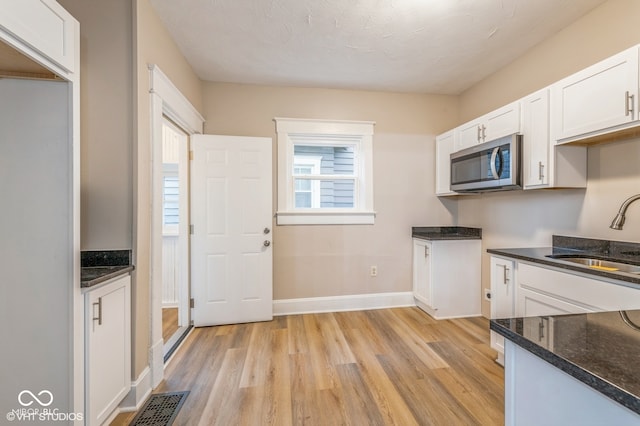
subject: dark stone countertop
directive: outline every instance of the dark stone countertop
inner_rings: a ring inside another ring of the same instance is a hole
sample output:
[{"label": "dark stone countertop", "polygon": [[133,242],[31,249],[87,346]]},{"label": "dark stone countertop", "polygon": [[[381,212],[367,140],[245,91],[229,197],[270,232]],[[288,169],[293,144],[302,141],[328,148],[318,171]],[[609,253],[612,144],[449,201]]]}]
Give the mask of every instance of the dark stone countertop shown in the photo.
[{"label": "dark stone countertop", "polygon": [[[500,319],[491,320],[490,329],[606,396],[640,415],[640,367],[638,351],[640,347],[640,332],[633,329],[623,321],[620,312],[607,312],[524,318]],[[533,341],[537,336],[528,337],[525,330],[533,328],[525,326],[527,321],[540,321],[542,317],[549,320],[549,331],[554,337],[552,347],[546,347]],[[640,310],[627,311],[629,319],[634,323],[640,325]]]},{"label": "dark stone countertop", "polygon": [[513,248],[487,249],[488,253],[558,268],[621,281],[630,287],[640,288],[640,274],[635,274],[597,269],[560,259],[556,259],[548,257],[554,255],[573,255],[585,257],[591,257],[622,262],[640,266],[640,243],[621,242],[574,237],[554,236],[552,240],[552,247],[530,248]]},{"label": "dark stone countertop", "polygon": [[428,240],[462,240],[481,239],[482,235],[482,230],[479,228],[475,228],[452,226],[446,226],[444,227],[412,227],[412,237]]},{"label": "dark stone countertop", "polygon": [[81,254],[81,288],[89,288],[95,286],[113,278],[129,273],[135,269],[131,262],[131,250],[105,250],[103,251],[83,251]]}]

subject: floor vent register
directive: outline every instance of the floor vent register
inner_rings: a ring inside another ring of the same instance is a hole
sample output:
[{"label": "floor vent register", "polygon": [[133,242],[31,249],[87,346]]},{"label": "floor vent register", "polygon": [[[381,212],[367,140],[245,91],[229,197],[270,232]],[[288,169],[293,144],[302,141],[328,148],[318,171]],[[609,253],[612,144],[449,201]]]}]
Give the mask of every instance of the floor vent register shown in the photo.
[{"label": "floor vent register", "polygon": [[190,391],[178,392],[152,394],[139,412],[128,426],[168,426],[172,425],[177,415],[188,395]]}]

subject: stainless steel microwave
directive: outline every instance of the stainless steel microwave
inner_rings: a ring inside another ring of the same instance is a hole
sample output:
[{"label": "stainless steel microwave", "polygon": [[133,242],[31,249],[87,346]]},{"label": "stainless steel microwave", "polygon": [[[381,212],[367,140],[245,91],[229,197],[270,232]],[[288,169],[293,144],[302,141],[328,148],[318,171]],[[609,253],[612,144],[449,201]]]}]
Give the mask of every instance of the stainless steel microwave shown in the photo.
[{"label": "stainless steel microwave", "polygon": [[476,192],[521,189],[521,154],[522,136],[518,134],[513,134],[488,142],[477,145],[451,154],[450,158],[451,190],[457,192]]}]

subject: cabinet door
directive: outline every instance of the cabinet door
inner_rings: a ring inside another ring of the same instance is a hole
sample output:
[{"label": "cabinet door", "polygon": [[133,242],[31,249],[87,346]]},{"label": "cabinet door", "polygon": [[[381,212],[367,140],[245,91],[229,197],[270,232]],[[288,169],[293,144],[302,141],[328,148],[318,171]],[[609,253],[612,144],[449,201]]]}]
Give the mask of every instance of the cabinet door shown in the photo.
[{"label": "cabinet door", "polygon": [[431,307],[435,308],[432,303],[431,290],[431,252],[432,244],[426,241],[414,239],[413,242],[413,288],[414,298],[419,302]]},{"label": "cabinet door", "polygon": [[572,303],[533,291],[528,289],[520,288],[519,290],[517,311],[516,316],[527,317],[544,316],[577,313],[581,313],[594,312],[585,307],[576,305]]},{"label": "cabinet door", "polygon": [[497,257],[491,257],[491,318],[509,318],[514,316],[515,292],[514,273],[515,261],[509,260]]},{"label": "cabinet door", "polygon": [[87,293],[86,342],[87,347],[86,362],[87,415],[89,416],[86,424],[101,424],[113,411],[130,390],[131,371],[130,330],[130,277],[126,276]]},{"label": "cabinet door", "polygon": [[454,131],[452,130],[436,137],[436,195],[455,195],[456,193],[450,190],[450,155],[454,150]]},{"label": "cabinet door", "polygon": [[456,151],[471,147],[481,142],[482,138],[482,119],[476,119],[460,126],[456,129],[458,133],[454,146]]},{"label": "cabinet door", "polygon": [[[515,308],[515,282],[514,277],[515,261],[492,256],[490,261],[491,265],[490,273],[491,275],[491,318],[510,318],[514,316]],[[494,332],[491,332],[491,346],[501,354],[504,354],[504,337]]]},{"label": "cabinet door", "polygon": [[546,186],[549,182],[549,151],[550,147],[549,128],[549,100],[548,89],[544,89],[523,99],[522,101],[523,119],[522,125],[523,133],[523,178],[525,188],[529,187]]},{"label": "cabinet door", "polygon": [[39,53],[51,60],[68,72],[74,72],[75,56],[74,44],[75,32],[77,28],[77,21],[63,8],[54,0],[22,0],[18,1],[0,0],[0,7],[3,11],[0,15],[0,28],[5,30],[34,49]]},{"label": "cabinet door", "polygon": [[602,132],[608,128],[634,122],[638,117],[637,107],[638,77],[638,47],[634,47],[611,57],[560,81],[551,86],[551,113],[553,138],[560,143],[565,139],[592,132]]},{"label": "cabinet door", "polygon": [[488,142],[498,138],[521,132],[520,106],[520,102],[514,102],[489,113],[484,116],[484,120],[481,136],[481,142]]}]

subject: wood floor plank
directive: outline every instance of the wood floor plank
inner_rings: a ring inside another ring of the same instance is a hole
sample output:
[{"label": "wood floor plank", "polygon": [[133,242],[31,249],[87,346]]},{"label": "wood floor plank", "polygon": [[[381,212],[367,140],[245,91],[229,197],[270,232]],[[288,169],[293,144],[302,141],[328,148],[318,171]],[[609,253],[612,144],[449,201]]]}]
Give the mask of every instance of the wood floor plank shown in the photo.
[{"label": "wood floor plank", "polygon": [[239,424],[238,419],[244,407],[243,403],[245,392],[242,391],[238,392],[241,377],[246,357],[246,348],[234,348],[227,351],[212,389],[207,399],[204,409],[201,413],[198,424],[202,426]]},{"label": "wood floor plank", "polygon": [[376,425],[383,425],[384,421],[369,387],[366,384],[361,374],[357,364],[341,364],[336,367],[341,386],[343,402],[342,404],[346,413],[349,413],[349,418],[358,419],[359,424]]},{"label": "wood floor plank", "polygon": [[379,353],[373,347],[369,346],[369,342],[368,337],[370,333],[362,329],[350,329],[345,331],[345,335],[350,343],[353,352],[362,373],[365,384],[370,390],[376,406],[380,413],[383,419],[383,424],[390,425],[406,426],[419,425],[416,421],[403,398],[397,391],[389,377],[384,370],[376,357]]},{"label": "wood floor plank", "polygon": [[[194,329],[166,366],[165,379],[154,392],[191,391],[175,421],[175,426],[210,425],[399,425],[501,425],[504,420],[504,371],[494,361],[496,354],[489,346],[488,320],[481,318],[437,321],[417,308],[397,308],[368,311],[282,316],[268,322],[199,328]],[[125,426],[135,413],[119,415],[112,424]]]}]

